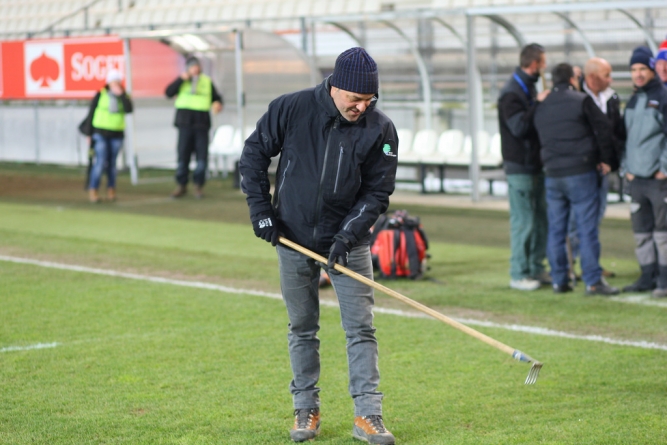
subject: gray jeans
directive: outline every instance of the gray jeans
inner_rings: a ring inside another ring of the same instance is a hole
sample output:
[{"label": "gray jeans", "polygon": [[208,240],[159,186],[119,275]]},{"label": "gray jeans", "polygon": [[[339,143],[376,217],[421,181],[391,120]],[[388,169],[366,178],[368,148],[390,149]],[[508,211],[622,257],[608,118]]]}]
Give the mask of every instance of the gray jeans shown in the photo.
[{"label": "gray jeans", "polygon": [[[316,334],[319,330],[319,283],[320,268],[315,261],[296,251],[279,245],[277,249],[279,261],[281,288],[289,319],[288,344],[293,377],[290,387],[295,409],[306,409],[320,406],[318,381],[320,373],[319,339]],[[382,415],[382,393],[376,390],[379,384],[378,351],[372,312],[374,302],[373,289],[345,275],[332,275],[331,279],[338,298],[343,328],[346,332],[349,379],[349,391],[355,405],[355,416]],[[348,266],[351,270],[372,279],[372,266],[369,245],[355,247],[350,253]]]}]

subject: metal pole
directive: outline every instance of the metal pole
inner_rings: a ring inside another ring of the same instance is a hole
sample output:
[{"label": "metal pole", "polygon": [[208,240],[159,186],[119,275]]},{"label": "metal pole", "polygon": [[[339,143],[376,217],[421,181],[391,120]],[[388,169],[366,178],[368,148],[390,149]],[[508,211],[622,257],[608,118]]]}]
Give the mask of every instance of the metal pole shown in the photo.
[{"label": "metal pole", "polygon": [[316,42],[316,25],[314,21],[310,21],[310,33],[311,45],[310,60],[311,68],[310,66],[311,85],[313,86],[318,83],[317,68]]},{"label": "metal pole", "polygon": [[482,110],[479,109],[478,96],[478,83],[475,48],[475,17],[470,15],[466,15],[467,39],[467,61],[466,65],[467,71],[467,91],[469,128],[472,145],[472,149],[470,169],[469,175],[471,180],[471,197],[474,202],[479,201],[479,196],[478,183],[479,179],[478,148],[479,137],[478,118]]},{"label": "metal pole", "polygon": [[39,107],[39,102],[34,100],[34,115],[35,137],[35,163],[38,164],[40,163],[40,130]]},{"label": "metal pole", "polygon": [[246,108],[243,78],[243,31],[240,30],[236,30],[235,43],[235,66],[237,102],[237,109],[238,129],[241,133],[241,143],[243,144],[245,140],[245,106]]},{"label": "metal pole", "polygon": [[[138,184],[138,173],[135,150],[135,117],[136,109],[131,113],[125,115],[126,130],[124,143],[127,156],[126,157],[129,165],[131,182],[134,186]],[[130,40],[126,38],[123,42],[125,58],[125,71],[126,89],[129,96],[132,92],[133,88],[132,81],[132,73],[130,51]]]}]

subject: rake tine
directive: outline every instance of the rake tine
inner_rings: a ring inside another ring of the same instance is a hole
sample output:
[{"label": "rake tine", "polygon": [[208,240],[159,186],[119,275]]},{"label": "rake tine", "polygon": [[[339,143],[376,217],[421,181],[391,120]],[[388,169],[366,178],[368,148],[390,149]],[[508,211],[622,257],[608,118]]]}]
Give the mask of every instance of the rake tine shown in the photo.
[{"label": "rake tine", "polygon": [[543,365],[542,363],[538,362],[534,362],[530,370],[525,382],[526,385],[531,385],[535,383],[538,377],[540,371]]},{"label": "rake tine", "polygon": [[518,350],[515,350],[512,357],[518,361],[530,363],[534,363],[533,364],[525,381],[525,385],[534,384],[538,377],[540,371],[543,365],[542,363],[538,361]]}]

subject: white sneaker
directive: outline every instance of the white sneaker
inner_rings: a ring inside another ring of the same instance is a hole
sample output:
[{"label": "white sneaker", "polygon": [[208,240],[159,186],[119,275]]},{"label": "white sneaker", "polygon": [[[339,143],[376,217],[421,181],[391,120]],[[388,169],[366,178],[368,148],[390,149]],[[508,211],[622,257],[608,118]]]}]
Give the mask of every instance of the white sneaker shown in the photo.
[{"label": "white sneaker", "polygon": [[534,279],[528,278],[524,278],[520,280],[510,280],[510,287],[517,290],[527,291],[531,291],[536,290],[540,287],[540,281]]}]

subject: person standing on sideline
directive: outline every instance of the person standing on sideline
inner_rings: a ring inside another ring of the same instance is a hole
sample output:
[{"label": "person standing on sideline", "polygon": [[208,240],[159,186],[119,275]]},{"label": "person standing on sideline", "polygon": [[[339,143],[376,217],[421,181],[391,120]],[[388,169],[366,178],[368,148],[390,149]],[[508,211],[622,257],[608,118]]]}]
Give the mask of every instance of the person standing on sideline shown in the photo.
[{"label": "person standing on sideline", "polygon": [[[590,96],[595,104],[607,117],[611,126],[612,136],[617,160],[621,159],[626,137],[625,125],[620,110],[620,100],[617,94],[610,86],[612,82],[612,66],[604,59],[596,57],[588,60],[584,67],[584,79],[581,90]],[[568,237],[570,242],[572,261],[574,265],[579,254],[579,241],[574,211],[570,215],[568,230]],[[602,221],[607,206],[608,182],[608,175],[601,175],[599,198],[599,216],[598,227]],[[613,277],[615,273],[602,269],[602,277]],[[611,171],[617,170],[619,165],[611,165]]]},{"label": "person standing on sideline", "polygon": [[[288,347],[293,375],[290,388],[293,398],[295,420],[290,434],[295,443],[313,439],[320,430],[320,402],[318,382],[320,373],[319,340],[319,302],[318,287],[321,265],[308,257],[278,243],[279,234],[329,258],[327,268],[340,305],[342,324],[346,334],[350,392],[355,406],[353,437],[375,444],[394,444],[395,438],[384,426],[382,408],[383,393],[379,392],[378,348],[373,321],[374,296],[372,288],[334,270],[334,264],[340,264],[370,279],[373,275],[369,243],[369,229],[387,208],[395,186],[398,142],[396,130],[391,120],[376,108],[379,81],[376,63],[363,48],[355,47],[342,52],[336,60],[333,74],[316,87],[281,96],[273,101],[246,142],[240,161],[243,191],[246,195],[255,235],[277,247],[281,288],[289,319]],[[281,155],[272,203],[267,170],[272,158]]]},{"label": "person standing on sideline", "polygon": [[541,145],[541,156],[546,177],[545,181],[548,216],[548,253],[554,292],[559,293],[573,291],[569,284],[566,244],[567,227],[570,213],[574,214],[581,246],[581,264],[587,295],[614,295],[619,293],[618,289],[608,285],[602,277],[599,263],[600,247],[598,232],[600,175],[609,173],[611,166],[617,164],[615,148],[609,121],[589,95],[576,90],[579,82],[570,64],[561,63],[552,70],[553,90],[535,112],[534,123]]},{"label": "person standing on sideline", "polygon": [[195,185],[195,196],[198,200],[203,197],[203,189],[206,178],[208,159],[209,131],[211,127],[210,110],[217,114],[223,109],[223,100],[213,84],[211,78],[202,72],[201,63],[196,57],[189,57],[186,62],[186,70],[166,88],[166,97],[171,98],[176,96],[175,106],[176,112],[174,124],[178,129],[178,163],[175,178],[177,186],[171,196],[178,199],[187,193],[187,185],[189,178],[189,163],[194,152],[197,162],[193,177],[193,181]]},{"label": "person standing on sideline", "polygon": [[117,173],[116,162],[124,140],[125,114],[133,112],[133,105],[122,84],[123,78],[121,73],[116,70],[108,70],[106,78],[106,84],[94,97],[90,104],[88,115],[81,124],[79,128],[82,133],[88,137],[94,150],[94,162],[90,172],[89,185],[89,201],[96,204],[100,201],[99,190],[102,175],[105,171],[107,175],[107,198],[112,201],[116,201],[116,177]]},{"label": "person standing on sideline", "polygon": [[667,86],[667,39],[660,44],[655,60],[655,69],[656,73],[664,85]]},{"label": "person standing on sideline", "polygon": [[635,92],[627,103],[624,115],[627,137],[625,155],[622,162],[621,171],[628,183],[631,197],[631,218],[636,247],[635,251],[641,270],[641,275],[637,281],[623,288],[627,292],[633,292],[653,290],[653,297],[667,297],[667,90],[653,70],[654,62],[650,48],[638,47],[633,51],[630,61],[631,78],[635,87]]},{"label": "person standing on sideline", "polygon": [[550,284],[551,280],[544,269],[544,261],[546,257],[547,223],[544,178],[539,153],[540,146],[538,137],[533,125],[533,117],[539,103],[547,97],[549,90],[537,94],[535,85],[546,66],[546,59],[544,47],[534,43],[523,48],[520,55],[520,64],[501,91],[498,101],[498,111],[504,169],[507,177],[510,209],[510,233],[511,253],[510,262],[511,288],[519,290],[534,290],[539,288],[541,284]]}]

